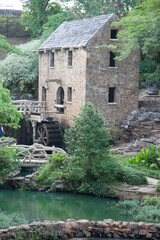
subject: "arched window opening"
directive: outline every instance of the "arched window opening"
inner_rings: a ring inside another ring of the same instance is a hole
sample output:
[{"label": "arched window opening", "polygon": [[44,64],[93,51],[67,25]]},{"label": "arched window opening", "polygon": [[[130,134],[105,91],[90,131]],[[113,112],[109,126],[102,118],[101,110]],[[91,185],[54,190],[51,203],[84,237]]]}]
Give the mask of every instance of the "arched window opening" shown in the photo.
[{"label": "arched window opening", "polygon": [[59,87],[57,91],[57,100],[55,106],[57,108],[58,112],[63,113],[64,113],[64,89],[61,87]]}]

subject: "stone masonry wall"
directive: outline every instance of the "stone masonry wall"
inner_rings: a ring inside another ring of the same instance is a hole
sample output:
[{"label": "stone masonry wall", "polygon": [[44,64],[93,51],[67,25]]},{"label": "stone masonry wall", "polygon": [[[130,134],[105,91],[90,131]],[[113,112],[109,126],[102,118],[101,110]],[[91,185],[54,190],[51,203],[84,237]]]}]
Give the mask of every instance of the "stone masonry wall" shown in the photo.
[{"label": "stone masonry wall", "polygon": [[[131,111],[138,108],[138,97],[139,75],[139,53],[133,52],[130,57],[123,61],[116,61],[116,67],[109,67],[109,52],[112,50],[107,48],[100,49],[95,47],[105,44],[108,45],[112,44],[116,44],[116,40],[110,40],[110,33],[112,28],[111,25],[111,20],[103,27],[89,43],[87,46],[87,76],[86,97],[86,101],[93,102],[94,106],[98,108],[103,115],[106,120],[107,124],[115,125],[119,125],[121,121],[125,119]],[[109,87],[115,87],[115,103],[108,103],[108,95]],[[112,21],[116,21],[119,17],[115,16]]]},{"label": "stone masonry wall", "polygon": [[49,221],[39,222],[35,222],[28,225],[23,225],[12,227],[7,228],[9,229],[0,229],[0,240],[5,240],[10,239],[8,240],[19,239],[23,240],[30,239],[45,239],[47,240],[56,239],[60,240],[61,239],[65,240],[70,239],[76,239],[80,240],[85,238],[85,240],[92,238],[90,237],[99,238],[108,238],[106,237],[115,238],[124,238],[139,239],[137,238],[146,239],[152,239],[156,240],[160,239],[160,224],[147,223],[141,222],[138,223],[134,222],[127,222],[115,221],[108,219],[102,221],[98,221],[78,220],[69,219],[66,221],[61,221],[53,222]]},{"label": "stone masonry wall", "polygon": [[[64,114],[57,114],[59,118],[60,122],[64,122],[68,125],[72,124],[73,115],[77,115],[79,112],[81,107],[85,102],[85,96],[86,74],[86,51],[82,49],[73,49],[73,67],[68,66],[68,50],[59,51],[55,51],[54,55],[55,57],[55,64],[54,68],[49,67],[49,53],[40,53],[39,56],[39,101],[43,100],[42,99],[42,87],[45,87],[45,82],[48,78],[49,89],[46,91],[47,111],[57,112],[57,109],[53,106],[55,105],[57,96],[56,95],[59,87],[63,87],[64,91],[64,103],[65,105]],[[68,87],[72,87],[72,102],[67,102],[67,91]]]},{"label": "stone masonry wall", "polygon": [[142,108],[138,110],[134,110],[127,118],[127,119],[122,122],[122,126],[121,126],[123,138],[127,141],[144,138],[150,138],[154,144],[160,145],[160,110],[159,110],[155,108]]}]

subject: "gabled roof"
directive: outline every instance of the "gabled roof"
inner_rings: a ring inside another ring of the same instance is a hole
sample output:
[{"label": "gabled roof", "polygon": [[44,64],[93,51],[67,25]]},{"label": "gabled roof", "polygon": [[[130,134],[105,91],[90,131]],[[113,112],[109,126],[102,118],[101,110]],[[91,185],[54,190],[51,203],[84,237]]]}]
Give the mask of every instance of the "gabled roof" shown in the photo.
[{"label": "gabled roof", "polygon": [[110,20],[115,14],[106,14],[108,15],[95,16],[97,17],[84,19],[74,20],[62,23],[50,36],[40,47],[39,50],[51,49],[58,48],[62,48],[79,47],[83,46],[85,47],[92,37],[102,28],[104,24]]}]

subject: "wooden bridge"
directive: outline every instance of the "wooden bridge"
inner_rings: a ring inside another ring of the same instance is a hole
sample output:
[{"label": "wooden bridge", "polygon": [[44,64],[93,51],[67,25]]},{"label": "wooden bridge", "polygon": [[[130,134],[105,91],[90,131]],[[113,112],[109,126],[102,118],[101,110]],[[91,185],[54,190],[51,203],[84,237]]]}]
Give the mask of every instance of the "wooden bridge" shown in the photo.
[{"label": "wooden bridge", "polygon": [[50,147],[49,147],[39,144],[36,143],[30,146],[28,145],[12,145],[8,147],[11,148],[15,150],[18,158],[22,164],[23,167],[39,166],[48,162],[48,157],[52,155],[53,157],[54,155],[54,154],[58,152],[63,153],[67,155],[67,154],[63,149],[55,147],[56,146]]}]

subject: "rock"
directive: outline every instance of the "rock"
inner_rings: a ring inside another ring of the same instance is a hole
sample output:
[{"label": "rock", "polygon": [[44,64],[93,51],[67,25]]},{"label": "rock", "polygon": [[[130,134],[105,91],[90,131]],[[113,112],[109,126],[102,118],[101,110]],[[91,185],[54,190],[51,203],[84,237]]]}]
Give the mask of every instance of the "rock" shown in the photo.
[{"label": "rock", "polygon": [[139,232],[139,235],[143,236],[147,235],[147,231],[145,229],[141,229]]},{"label": "rock", "polygon": [[135,110],[131,112],[131,115],[136,116],[134,115],[139,115],[140,113],[140,111],[139,110]]},{"label": "rock", "polygon": [[146,93],[149,95],[158,95],[159,91],[159,89],[158,88],[150,87],[146,89]]},{"label": "rock", "polygon": [[143,88],[148,88],[153,86],[153,83],[151,81],[147,81],[142,83],[141,82],[140,86],[143,90]]}]

